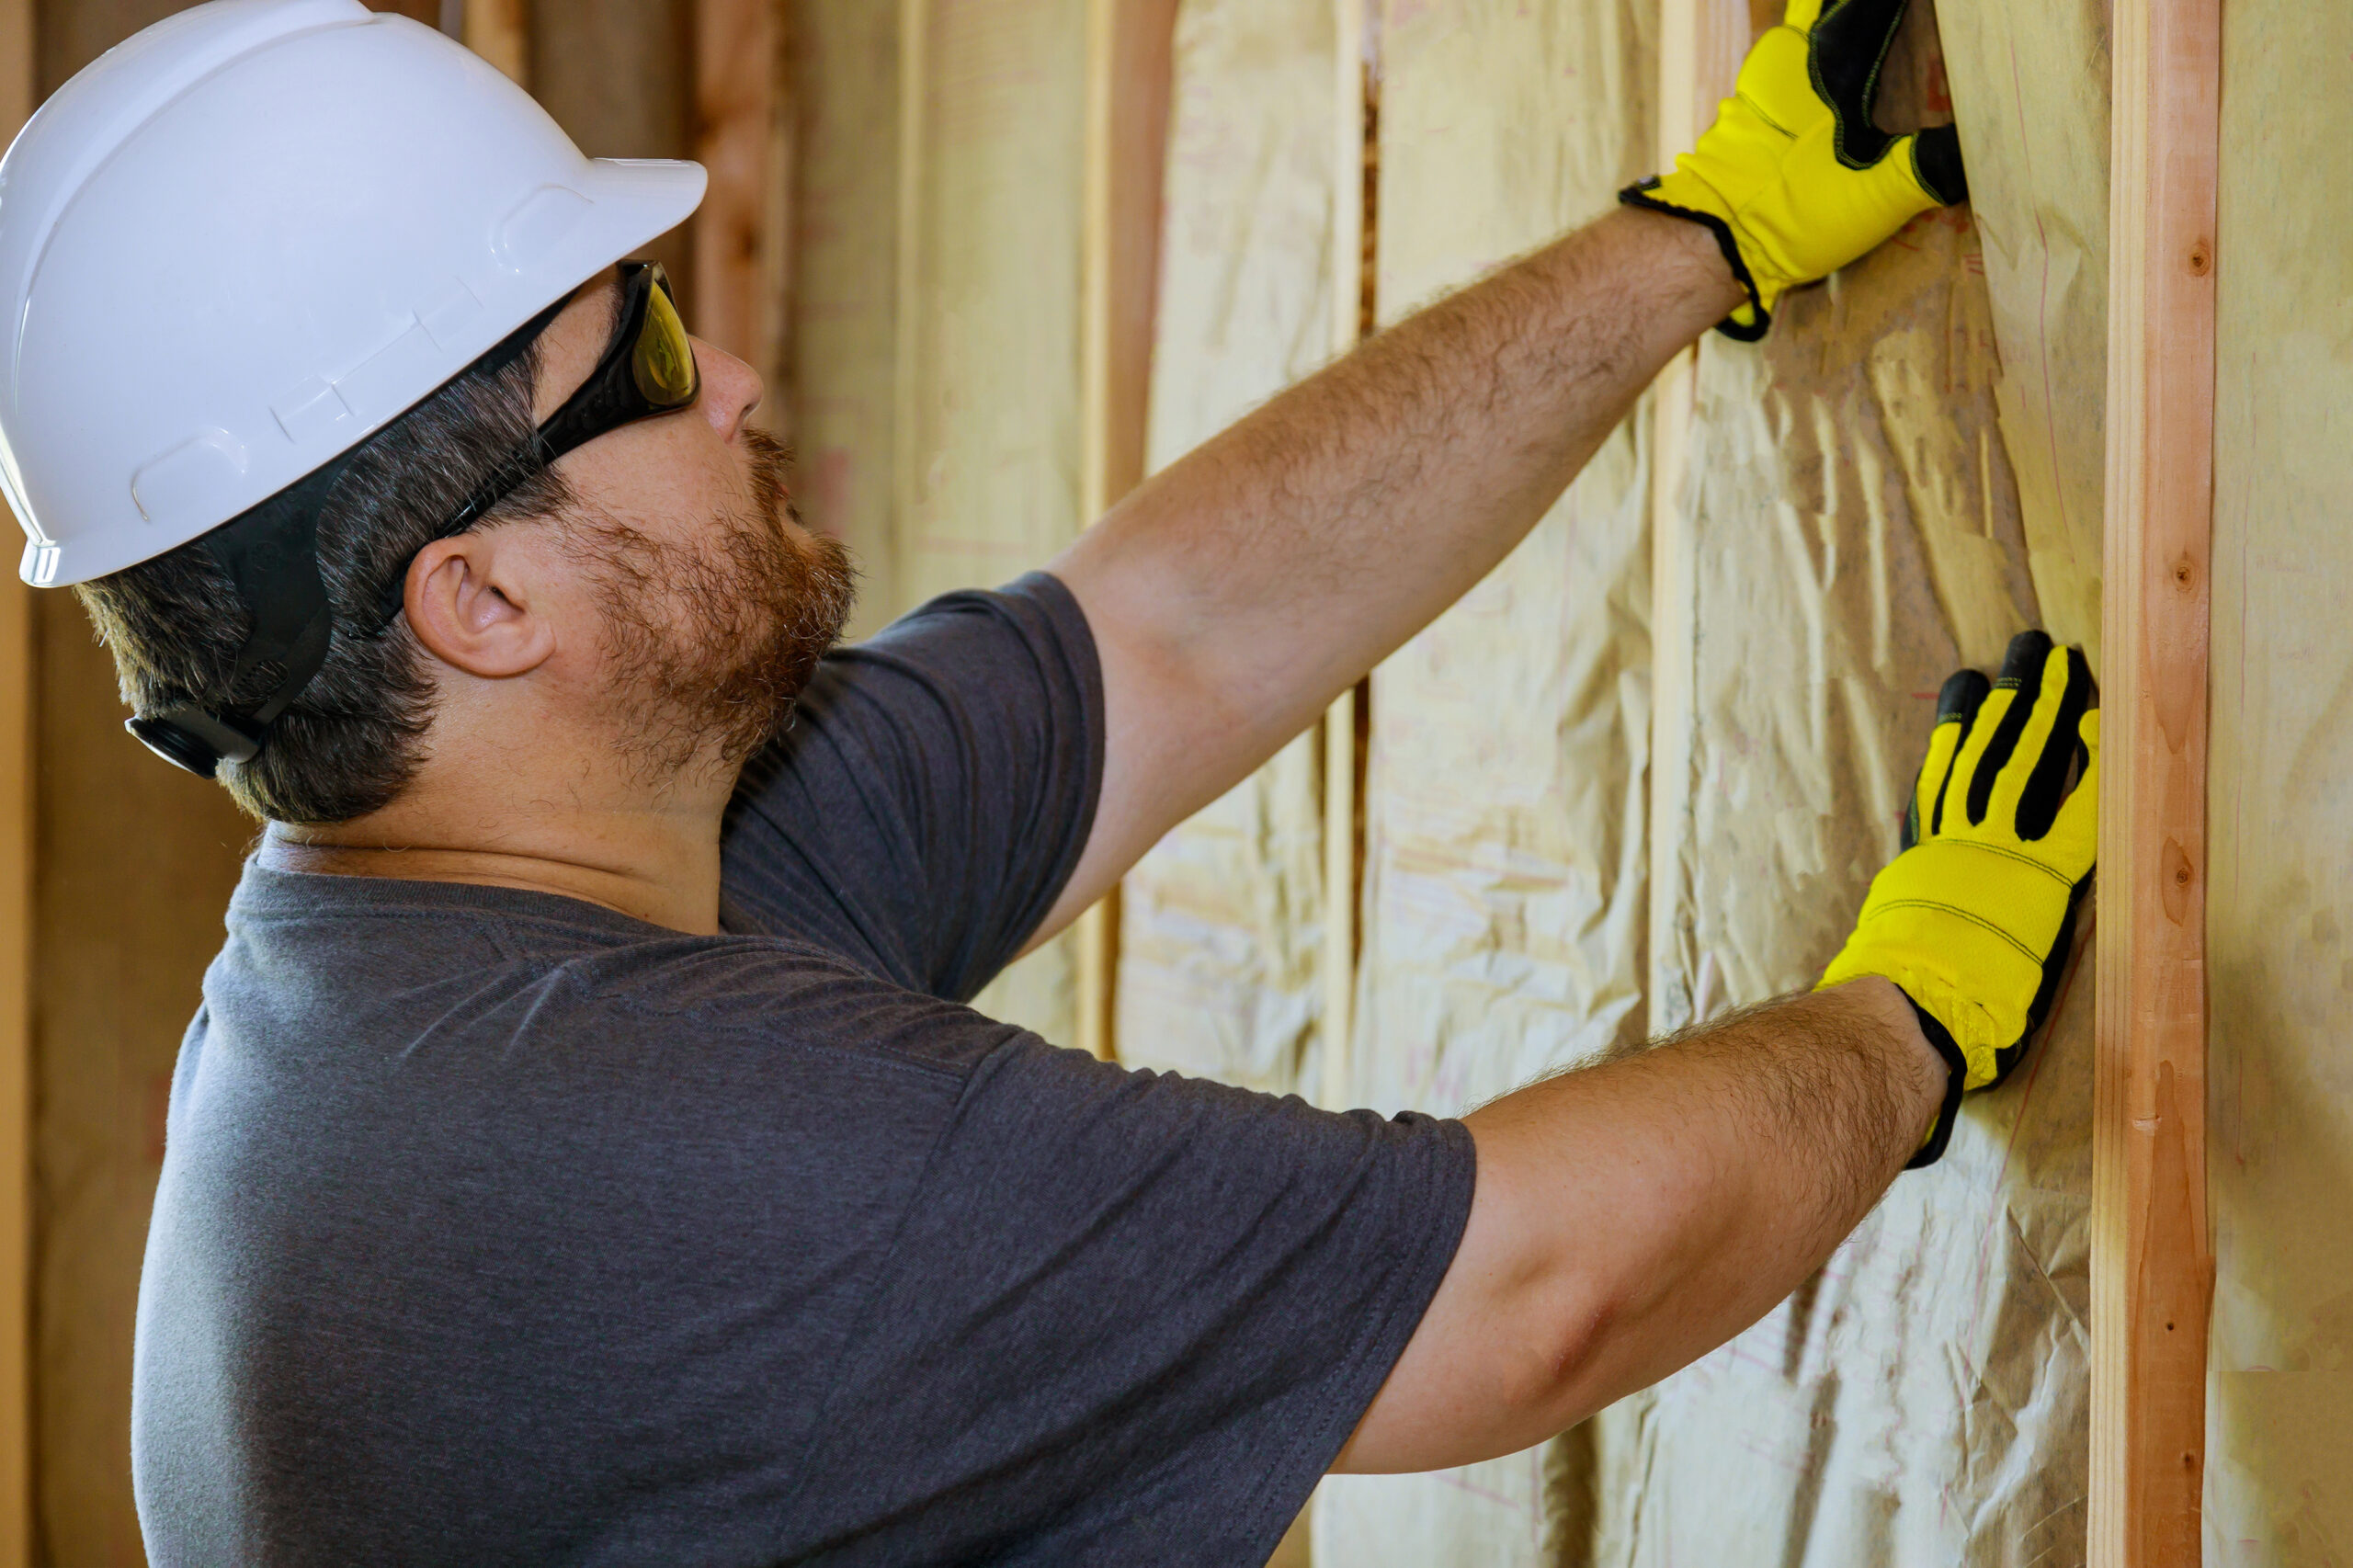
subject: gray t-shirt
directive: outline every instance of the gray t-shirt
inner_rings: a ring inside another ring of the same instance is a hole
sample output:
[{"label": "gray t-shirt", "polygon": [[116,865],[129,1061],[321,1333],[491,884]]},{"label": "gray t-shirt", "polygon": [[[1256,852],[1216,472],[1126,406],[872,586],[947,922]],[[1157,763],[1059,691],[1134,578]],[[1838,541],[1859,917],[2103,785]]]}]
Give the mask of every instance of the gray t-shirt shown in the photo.
[{"label": "gray t-shirt", "polygon": [[132,1439],[141,1520],[155,1563],[1259,1563],[1387,1376],[1454,1255],[1474,1185],[1472,1144],[1459,1123],[1351,1113],[1098,1062],[960,1006],[1017,950],[1056,898],[1085,842],[1102,768],[1102,693],[1091,636],[1067,589],[1036,574],[1000,593],[951,595],[824,663],[790,733],[752,766],[728,821],[725,936],[687,937],[556,895],[246,869],[178,1063],[140,1303]]}]

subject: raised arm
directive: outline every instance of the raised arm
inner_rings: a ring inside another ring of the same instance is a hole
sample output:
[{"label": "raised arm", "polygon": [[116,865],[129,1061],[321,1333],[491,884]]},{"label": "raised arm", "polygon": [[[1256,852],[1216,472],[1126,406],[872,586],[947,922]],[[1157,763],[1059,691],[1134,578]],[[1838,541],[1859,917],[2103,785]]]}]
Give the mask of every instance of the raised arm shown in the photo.
[{"label": "raised arm", "polygon": [[1279,397],[1158,475],[1097,523],[1052,565],[1084,606],[1098,643],[1109,710],[1106,778],[1086,858],[1042,931],[1049,934],[1095,900],[1169,828],[1246,776],[1348,687],[1488,573],[1545,513],[1668,358],[1720,320],[1737,336],[1761,334],[1779,292],[1864,254],[1914,214],[1960,194],[1950,131],[1890,139],[1869,125],[1873,67],[1902,15],[1904,0],[1793,0],[1788,21],[1761,40],[1717,124],[1670,175],[1625,193],[1630,204],[1420,312]]},{"label": "raised arm", "polygon": [[1306,725],[1335,698],[1487,574],[1542,516],[1666,361],[1742,299],[1715,243],[1697,225],[1623,209],[1424,311],[1278,397],[1159,474],[1088,531],[1053,566],[1085,607],[1101,653],[1109,718],[1105,782],[1095,831],[1064,914],[1083,908],[1166,830],[1240,779]]}]

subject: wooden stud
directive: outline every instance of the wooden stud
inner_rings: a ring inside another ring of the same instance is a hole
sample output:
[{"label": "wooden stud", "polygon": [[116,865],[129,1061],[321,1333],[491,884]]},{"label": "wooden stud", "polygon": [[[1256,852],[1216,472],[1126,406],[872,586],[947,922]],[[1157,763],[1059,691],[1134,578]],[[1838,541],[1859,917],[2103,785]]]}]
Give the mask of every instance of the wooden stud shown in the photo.
[{"label": "wooden stud", "polygon": [[786,109],[782,0],[696,0],[694,15],[694,153],[709,172],[710,187],[694,221],[692,308],[698,335],[754,367],[773,391],[754,418],[772,431],[787,428],[780,399],[786,357],[782,335],[789,316],[790,118]]},{"label": "wooden stud", "polygon": [[[1098,517],[1142,482],[1144,475],[1152,348],[1155,324],[1163,187],[1171,93],[1176,0],[1089,0],[1087,12],[1086,154],[1084,233],[1082,509],[1088,520]],[[1116,888],[1081,917],[1077,929],[1077,1045],[1106,1060],[1116,1057],[1115,1018],[1120,904]]]},{"label": "wooden stud", "polygon": [[463,0],[462,40],[466,46],[526,89],[530,86],[531,26],[529,0]]},{"label": "wooden stud", "polygon": [[[896,256],[891,537],[896,541],[909,537],[921,490],[921,377],[922,299],[931,0],[899,0],[898,66],[899,70]],[[892,551],[895,581],[872,585],[894,616],[907,608],[898,546]]]},{"label": "wooden stud", "polygon": [[[10,572],[0,584],[0,1568],[23,1568],[33,1561],[31,1345],[32,1266],[32,971],[34,850],[34,637],[30,590]],[[34,0],[0,0],[0,144],[12,138],[33,110],[37,97]]]},{"label": "wooden stud", "polygon": [[[1144,478],[1152,351],[1155,327],[1164,174],[1173,83],[1173,51],[1177,0],[1087,0],[1082,324],[1082,514],[1090,522],[1111,508]],[[1120,893],[1117,886],[1080,917],[1076,929],[1077,1046],[1107,1061],[1114,1058]]]},{"label": "wooden stud", "polygon": [[2205,924],[2210,548],[2211,516],[2221,0],[2118,0],[2114,15],[2103,704],[2094,1190],[2090,1562],[2098,1568],[2191,1568],[2200,1561],[2207,1339],[2213,1283],[2205,1168]]},{"label": "wooden stud", "polygon": [[[1348,1109],[1354,1097],[1351,1061],[1361,866],[1362,772],[1368,688],[1362,683],[1333,702],[1322,721],[1324,793],[1324,917],[1321,967],[1323,1051],[1320,1101],[1327,1109]],[[1375,325],[1374,219],[1378,170],[1377,103],[1370,10],[1379,0],[1335,0],[1336,79],[1332,246],[1332,348],[1338,355],[1354,348]]]},{"label": "wooden stud", "polygon": [[[1678,915],[1684,905],[1679,848],[1685,839],[1680,826],[1690,807],[1689,778],[1697,635],[1692,541],[1683,504],[1695,411],[1697,347],[1677,354],[1654,382],[1651,506],[1653,539],[1653,715],[1651,753],[1648,962],[1651,1029],[1656,1033],[1692,1023],[1695,1000],[1682,990]],[[1772,0],[1661,0],[1656,167],[1664,173],[1714,119],[1720,101],[1731,94],[1740,66],[1756,37],[1780,18]]]}]

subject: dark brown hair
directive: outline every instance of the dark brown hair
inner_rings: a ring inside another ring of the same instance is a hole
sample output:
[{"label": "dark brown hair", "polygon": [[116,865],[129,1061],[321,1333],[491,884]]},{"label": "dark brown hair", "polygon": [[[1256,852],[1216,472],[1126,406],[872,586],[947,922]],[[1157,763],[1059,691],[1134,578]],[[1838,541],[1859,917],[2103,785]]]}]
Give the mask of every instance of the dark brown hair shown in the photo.
[{"label": "dark brown hair", "polygon": [[[347,821],[389,803],[415,772],[433,712],[422,651],[403,618],[383,628],[373,606],[380,585],[400,572],[471,492],[529,439],[539,356],[535,346],[500,369],[463,373],[378,434],[337,484],[318,522],[321,573],[333,608],[334,630],[325,665],[278,722],[261,755],[244,764],[222,763],[218,777],[239,804],[255,817],[301,824]],[[122,698],[142,714],[186,702],[215,711],[257,705],[274,688],[282,672],[274,663],[254,669],[232,689],[229,680],[251,621],[227,573],[198,540],[75,589],[116,663]],[[570,499],[559,476],[542,468],[488,514],[481,524],[551,516]]]}]

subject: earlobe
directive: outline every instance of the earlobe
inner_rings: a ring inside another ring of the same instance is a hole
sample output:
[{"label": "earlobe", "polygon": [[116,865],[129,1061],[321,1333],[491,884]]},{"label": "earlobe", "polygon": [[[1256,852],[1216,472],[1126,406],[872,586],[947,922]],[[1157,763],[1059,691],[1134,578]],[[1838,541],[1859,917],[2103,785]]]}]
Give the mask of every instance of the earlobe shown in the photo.
[{"label": "earlobe", "polygon": [[532,613],[532,596],[516,575],[518,562],[504,559],[490,535],[475,534],[433,542],[419,553],[409,571],[404,603],[412,631],[429,653],[443,663],[483,679],[505,679],[527,674],[545,662],[555,650],[552,629],[543,615]]}]

